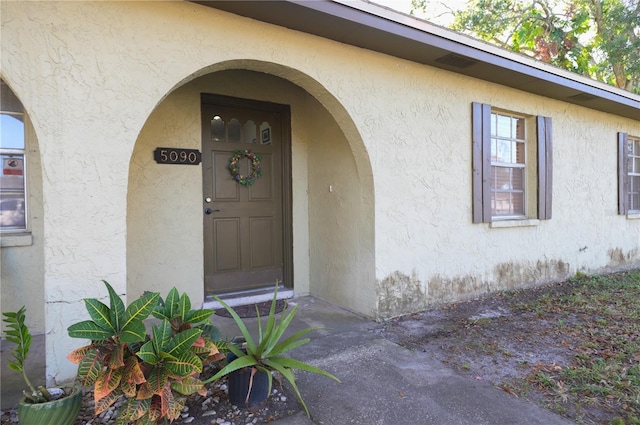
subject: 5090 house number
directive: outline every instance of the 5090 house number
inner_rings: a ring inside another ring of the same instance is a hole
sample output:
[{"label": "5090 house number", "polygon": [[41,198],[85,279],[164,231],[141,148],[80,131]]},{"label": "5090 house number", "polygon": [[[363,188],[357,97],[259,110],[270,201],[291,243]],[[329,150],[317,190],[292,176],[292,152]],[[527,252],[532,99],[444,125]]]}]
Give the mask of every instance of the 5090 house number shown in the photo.
[{"label": "5090 house number", "polygon": [[162,164],[174,164],[197,165],[201,163],[201,154],[198,150],[190,149],[166,148],[159,148],[154,151],[154,158],[157,163]]}]

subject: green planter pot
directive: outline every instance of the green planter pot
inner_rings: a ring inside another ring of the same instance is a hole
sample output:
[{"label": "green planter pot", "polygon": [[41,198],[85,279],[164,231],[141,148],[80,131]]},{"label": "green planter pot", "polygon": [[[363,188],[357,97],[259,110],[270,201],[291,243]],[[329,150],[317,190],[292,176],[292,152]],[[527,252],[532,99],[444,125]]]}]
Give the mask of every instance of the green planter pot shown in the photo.
[{"label": "green planter pot", "polygon": [[64,391],[70,394],[62,398],[44,403],[31,404],[21,400],[18,406],[18,416],[20,425],[73,425],[78,416],[82,400],[82,390],[78,387],[64,388]]}]

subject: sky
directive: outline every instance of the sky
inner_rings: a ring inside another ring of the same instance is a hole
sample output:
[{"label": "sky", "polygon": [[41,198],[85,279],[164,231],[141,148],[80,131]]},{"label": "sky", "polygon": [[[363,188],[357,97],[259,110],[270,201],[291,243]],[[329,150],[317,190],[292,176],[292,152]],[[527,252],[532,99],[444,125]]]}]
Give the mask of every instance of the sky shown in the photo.
[{"label": "sky", "polygon": [[[452,20],[453,16],[448,9],[459,10],[464,8],[467,0],[427,0],[427,13],[415,12],[414,16],[442,26],[448,26]],[[373,3],[376,3],[399,11],[405,13],[409,14],[411,10],[411,0],[369,0]]]}]

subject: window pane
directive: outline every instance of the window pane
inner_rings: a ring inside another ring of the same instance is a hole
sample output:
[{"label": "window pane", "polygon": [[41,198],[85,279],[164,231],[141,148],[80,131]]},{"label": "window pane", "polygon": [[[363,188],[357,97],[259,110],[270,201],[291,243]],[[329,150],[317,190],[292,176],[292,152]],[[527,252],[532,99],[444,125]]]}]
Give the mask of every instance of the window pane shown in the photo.
[{"label": "window pane", "polygon": [[512,132],[512,137],[520,140],[524,140],[525,134],[525,123],[523,118],[515,118],[514,116],[512,123],[513,127],[512,128],[513,134]]},{"label": "window pane", "polygon": [[241,139],[241,126],[239,120],[232,118],[228,124],[228,142],[235,143],[240,143]]},{"label": "window pane", "polygon": [[634,176],[630,178],[629,206],[629,209],[635,211],[640,211],[640,176]]},{"label": "window pane", "polygon": [[497,136],[499,137],[510,138],[511,134],[511,117],[504,116],[502,115],[498,115],[497,122]]},{"label": "window pane", "polygon": [[257,143],[256,126],[255,122],[251,120],[250,120],[245,123],[245,124],[243,128],[244,130],[244,142],[249,144],[253,144]]},{"label": "window pane", "polygon": [[218,141],[225,142],[225,135],[224,122],[220,116],[215,116],[211,121],[211,131],[212,141]]},{"label": "window pane", "polygon": [[24,149],[24,126],[22,114],[12,114],[2,113],[0,116],[0,148],[15,149]]},{"label": "window pane", "polygon": [[25,208],[24,169],[24,155],[0,155],[0,159],[2,164],[2,172],[0,175],[0,226],[3,230],[12,229],[26,229]]},{"label": "window pane", "polygon": [[512,162],[518,164],[525,164],[525,144],[522,142],[512,142],[514,156]]}]

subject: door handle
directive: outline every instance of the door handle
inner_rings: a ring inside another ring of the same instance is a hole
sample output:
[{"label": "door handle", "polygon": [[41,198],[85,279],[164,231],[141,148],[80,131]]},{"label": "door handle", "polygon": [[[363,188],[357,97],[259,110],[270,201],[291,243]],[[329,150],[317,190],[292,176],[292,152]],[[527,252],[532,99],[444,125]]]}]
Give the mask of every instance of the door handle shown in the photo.
[{"label": "door handle", "polygon": [[220,212],[220,210],[218,209],[205,208],[204,210],[205,214],[209,215],[213,213],[214,212]]}]

